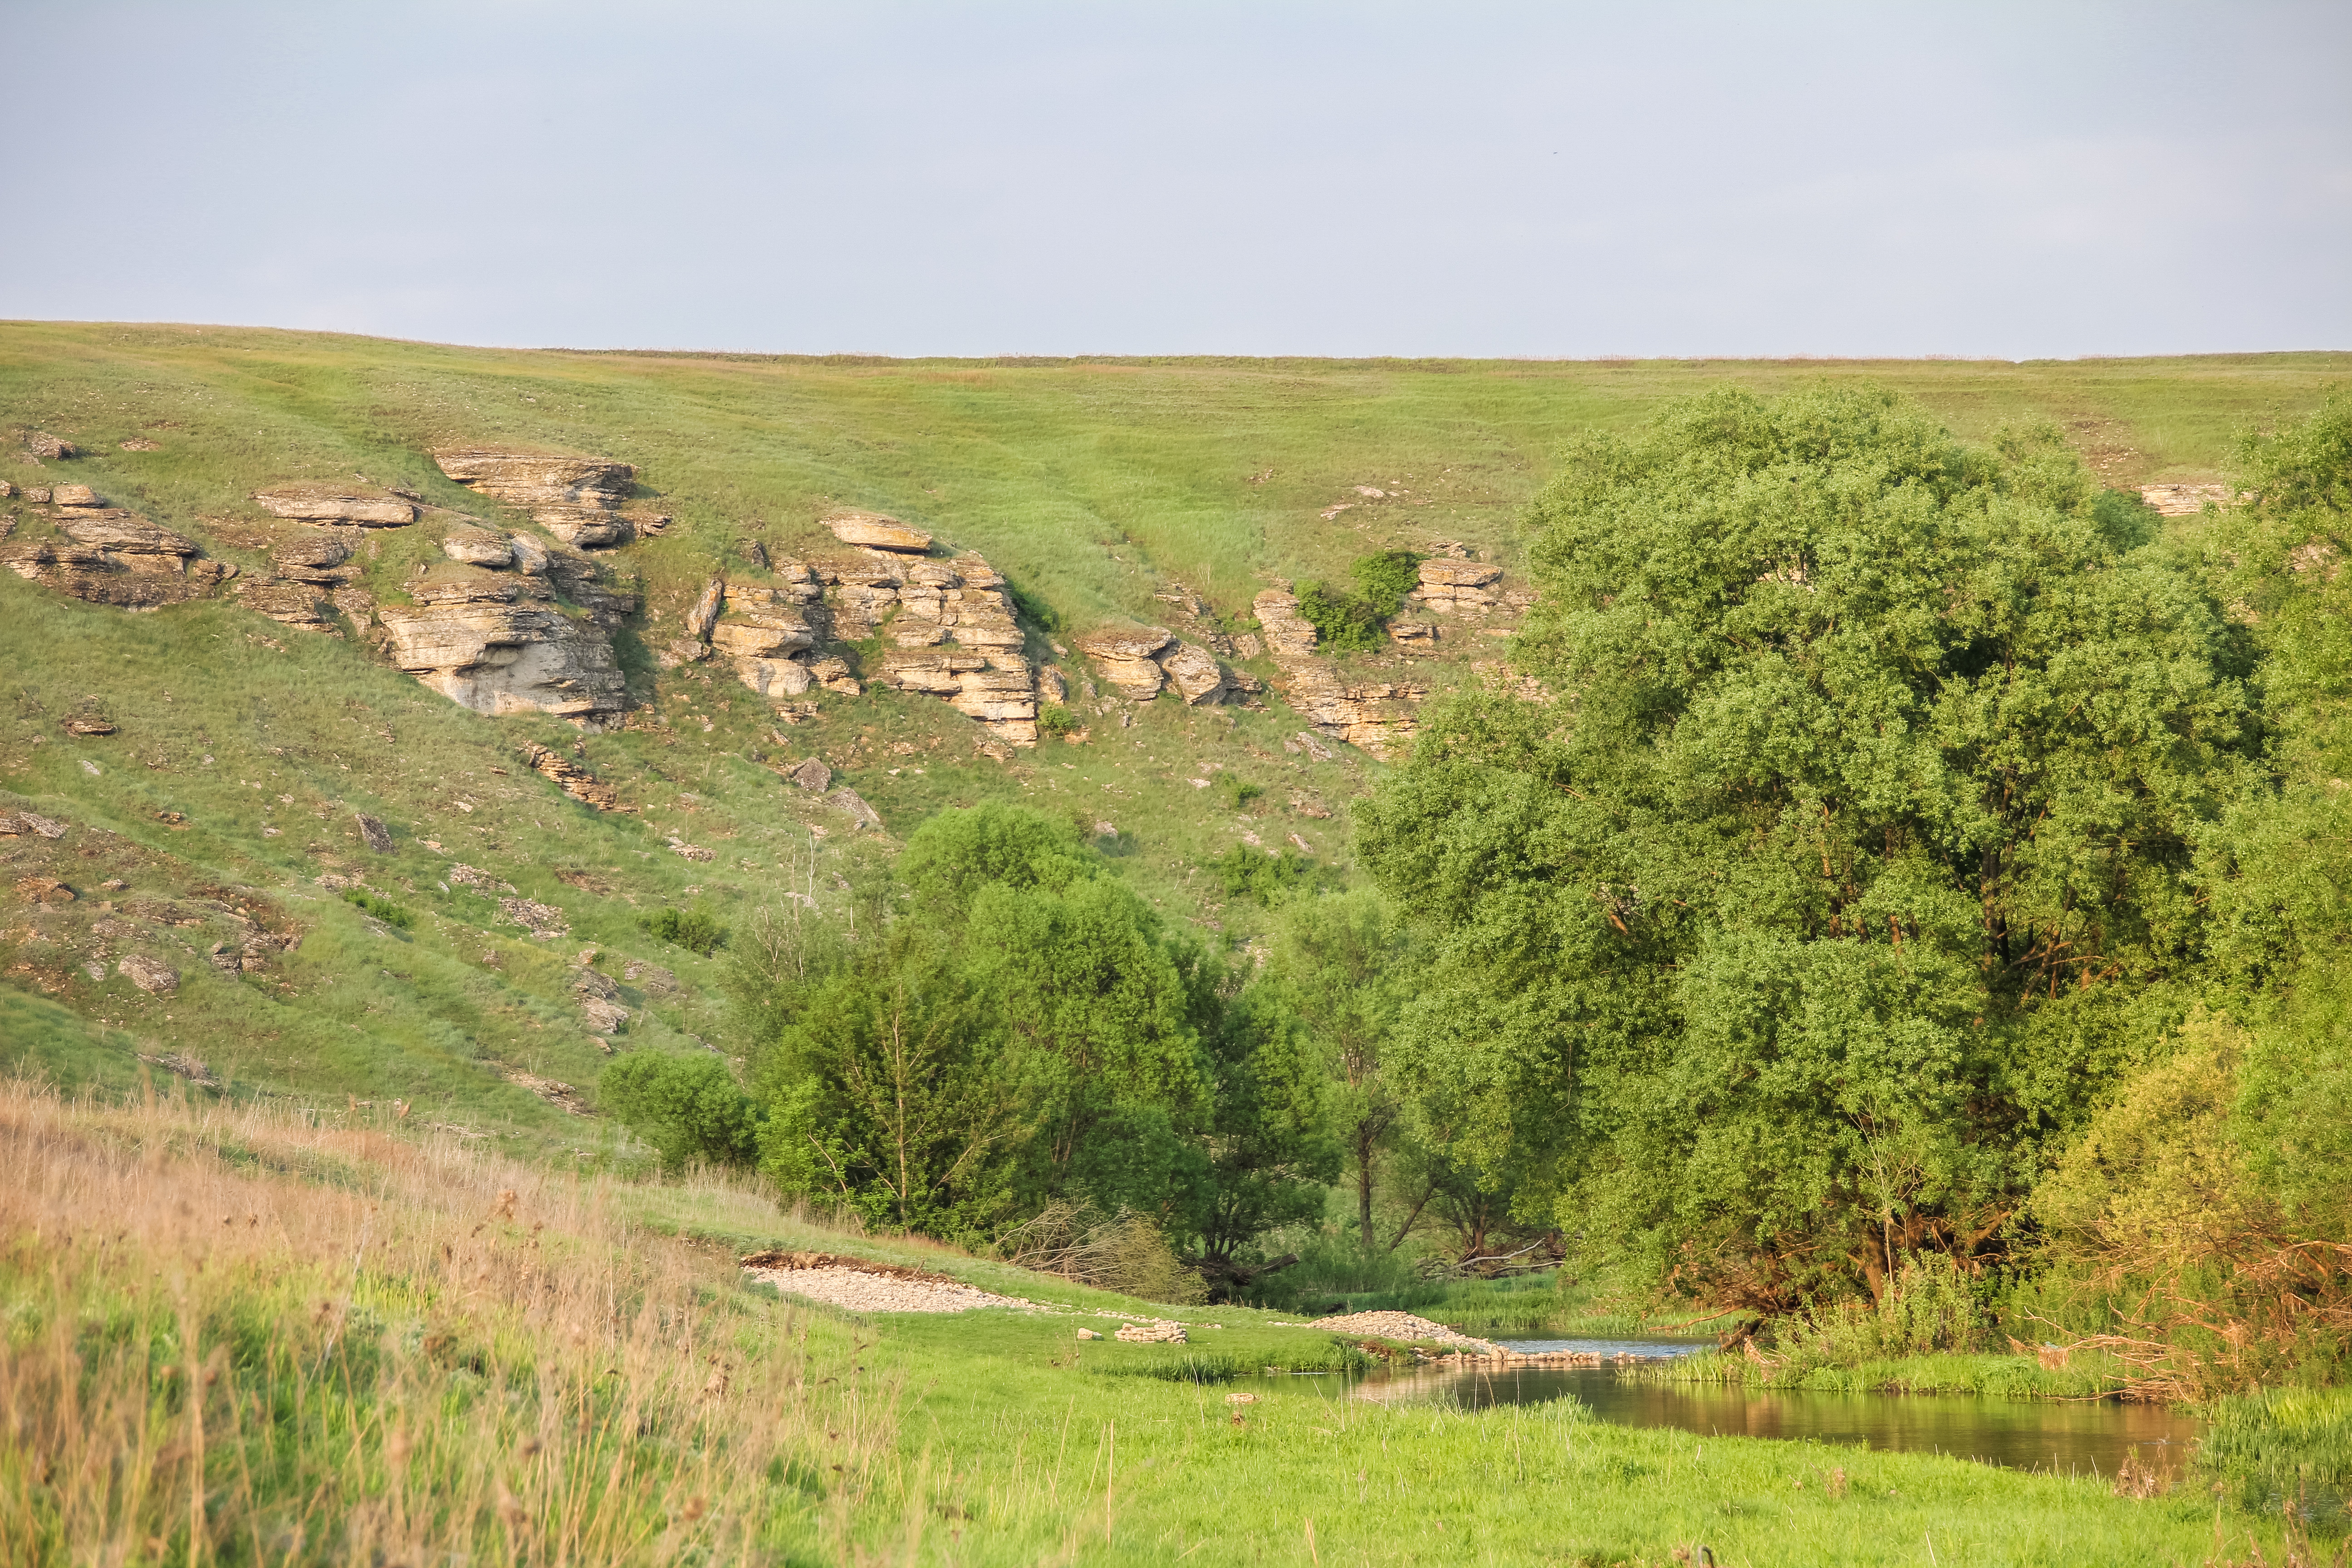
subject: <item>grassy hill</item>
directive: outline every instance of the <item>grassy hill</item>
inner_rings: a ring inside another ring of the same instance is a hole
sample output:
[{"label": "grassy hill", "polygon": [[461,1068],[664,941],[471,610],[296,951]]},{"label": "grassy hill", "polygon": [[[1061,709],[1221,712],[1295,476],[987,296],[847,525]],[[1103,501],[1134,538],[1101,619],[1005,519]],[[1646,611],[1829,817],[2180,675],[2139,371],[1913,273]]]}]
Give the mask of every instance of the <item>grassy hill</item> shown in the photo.
[{"label": "grassy hill", "polygon": [[[1273,697],[1263,711],[1156,702],[1002,763],[979,750],[977,726],[926,696],[822,694],[813,717],[790,726],[724,670],[653,658],[709,574],[830,542],[814,519],[837,505],[886,510],[988,559],[1064,637],[1121,620],[1165,621],[1171,584],[1200,595],[1228,630],[1247,629],[1252,595],[1273,580],[1336,577],[1367,551],[1454,542],[1517,571],[1517,518],[1573,429],[1634,423],[1658,400],[1729,380],[1769,389],[1816,379],[1869,378],[1916,396],[1966,437],[2009,420],[2055,420],[2112,484],[2214,479],[2242,423],[2309,405],[2352,356],[2318,354],[2061,363],[1731,362],[906,361],[490,351],[249,330],[20,323],[0,326],[0,477],[21,486],[83,482],[253,574],[267,567],[252,491],[282,481],[363,479],[479,515],[498,509],[440,473],[429,453],[449,444],[510,444],[625,459],[672,524],[608,559],[646,605],[617,642],[634,710],[626,729],[584,737],[547,716],[489,718],[456,707],[383,662],[361,639],[293,632],[225,600],[136,614],[79,602],[0,572],[0,813],[29,808],[68,830],[0,840],[0,1026],[11,1060],[68,1080],[126,1084],[159,1068],[332,1113],[374,1100],[518,1154],[604,1161],[626,1144],[573,1111],[611,1048],[740,1051],[719,988],[724,963],[649,936],[643,916],[699,907],[741,933],[795,893],[840,909],[871,846],[779,768],[820,756],[899,834],[940,806],[1015,796],[1116,831],[1103,840],[1139,892],[1230,942],[1252,934],[1256,911],[1227,900],[1210,863],[1248,835],[1347,874],[1346,806],[1380,764],[1350,748],[1285,748],[1301,722]],[[517,758],[527,741],[570,749],[634,809],[600,813],[570,799]],[[572,989],[583,948],[635,1016],[610,1047],[585,1028]],[[385,600],[438,548],[423,525],[379,536],[362,582]],[[177,991],[152,996],[119,967],[134,950],[179,973]],[[1471,643],[1419,667],[1440,687],[1504,645]],[[85,455],[45,463],[17,449],[22,430],[64,437]],[[559,910],[562,936],[534,938],[507,901]],[[1265,792],[1244,808],[1192,782],[1231,775]],[[362,846],[355,813],[390,826],[388,856]],[[94,710],[115,731],[80,736],[66,721]],[[358,878],[381,903],[373,913],[340,896]],[[25,888],[51,882],[77,896],[47,905]]]}]

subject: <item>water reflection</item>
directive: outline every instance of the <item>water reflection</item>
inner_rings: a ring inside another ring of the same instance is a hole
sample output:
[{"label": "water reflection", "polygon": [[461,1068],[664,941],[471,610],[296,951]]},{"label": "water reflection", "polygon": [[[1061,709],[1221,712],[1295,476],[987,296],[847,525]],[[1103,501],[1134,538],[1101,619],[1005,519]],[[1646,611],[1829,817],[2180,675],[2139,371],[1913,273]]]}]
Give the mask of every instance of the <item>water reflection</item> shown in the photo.
[{"label": "water reflection", "polygon": [[[1660,1385],[1625,1381],[1617,1367],[1515,1367],[1473,1364],[1375,1375],[1356,1385],[1353,1396],[1382,1403],[1449,1402],[1469,1409],[1575,1397],[1604,1421],[1632,1426],[1669,1427],[1696,1434],[1811,1440],[1896,1451],[1948,1454],[2020,1469],[2110,1474],[2136,1449],[2142,1463],[2165,1470],[2179,1468],[2199,1432],[2199,1424],[2163,1406],[1908,1394],[1847,1394],[1703,1384]],[[1699,1347],[1669,1342],[1505,1342],[1509,1348],[1529,1352],[1567,1349],[1647,1358],[1688,1352]]]}]

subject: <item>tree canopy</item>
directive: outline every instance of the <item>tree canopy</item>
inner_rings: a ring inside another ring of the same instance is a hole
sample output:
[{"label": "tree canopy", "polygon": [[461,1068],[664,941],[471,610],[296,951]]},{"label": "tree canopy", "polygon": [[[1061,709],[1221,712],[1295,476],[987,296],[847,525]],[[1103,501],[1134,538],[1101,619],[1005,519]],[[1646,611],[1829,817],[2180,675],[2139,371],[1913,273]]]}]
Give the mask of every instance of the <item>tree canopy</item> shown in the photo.
[{"label": "tree canopy", "polygon": [[1528,516],[1540,602],[1514,660],[1549,696],[1469,693],[1433,711],[1413,757],[1360,812],[1363,855],[1378,882],[1429,926],[1433,960],[1394,1052],[1401,1074],[1462,1129],[1460,1152],[1489,1170],[1533,1169],[1521,1200],[1643,1258],[1657,1275],[1764,1309],[1889,1278],[1919,1248],[1969,1255],[2000,1243],[2049,1142],[2075,1126],[2210,940],[2193,871],[2199,845],[2260,773],[2251,640],[2136,499],[2104,494],[2051,433],[2013,432],[1970,448],[1893,396],[1837,390],[1769,400],[1730,390],[1671,406],[1640,437],[1585,437]]}]

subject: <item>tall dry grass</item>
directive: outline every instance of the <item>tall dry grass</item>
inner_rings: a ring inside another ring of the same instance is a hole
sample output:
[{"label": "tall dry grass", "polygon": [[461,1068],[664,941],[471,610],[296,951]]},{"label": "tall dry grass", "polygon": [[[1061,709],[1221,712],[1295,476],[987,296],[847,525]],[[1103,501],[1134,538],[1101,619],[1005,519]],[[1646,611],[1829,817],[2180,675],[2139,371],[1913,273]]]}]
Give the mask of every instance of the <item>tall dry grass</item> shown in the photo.
[{"label": "tall dry grass", "polygon": [[838,1559],[869,1488],[896,1493],[895,1395],[862,1376],[841,1329],[743,1289],[731,1262],[632,1228],[607,1182],[563,1177],[392,1130],[317,1127],[287,1111],[163,1100],[95,1104],[17,1082],[0,1092],[0,1563],[610,1563]]}]

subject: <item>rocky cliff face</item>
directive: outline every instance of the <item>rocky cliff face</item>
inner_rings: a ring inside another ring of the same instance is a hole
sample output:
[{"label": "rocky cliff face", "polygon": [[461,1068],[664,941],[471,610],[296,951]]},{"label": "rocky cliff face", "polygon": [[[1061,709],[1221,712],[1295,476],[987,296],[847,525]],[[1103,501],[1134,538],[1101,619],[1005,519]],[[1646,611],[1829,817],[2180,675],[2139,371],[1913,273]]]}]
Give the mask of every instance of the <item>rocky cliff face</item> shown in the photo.
[{"label": "rocky cliff face", "polygon": [[1225,668],[1208,648],[1160,627],[1114,627],[1085,633],[1072,640],[1090,662],[1097,676],[1117,697],[1138,701],[1150,700],[1165,690],[1171,691],[1190,706],[1215,705],[1243,700],[1251,683]]},{"label": "rocky cliff face", "polygon": [[[502,536],[471,526],[453,529],[442,543],[446,559],[409,583],[409,605],[385,605],[375,609],[392,661],[431,688],[466,707],[488,714],[548,711],[593,730],[608,726],[626,706],[625,684],[609,639],[612,626],[635,606],[635,597],[606,588],[593,563],[566,549],[521,532]],[[581,607],[575,615],[558,606],[559,595]]]},{"label": "rocky cliff face", "polygon": [[252,499],[267,511],[278,517],[315,524],[375,528],[408,526],[415,521],[418,509],[408,497],[377,487],[310,482],[286,484],[253,493]]},{"label": "rocky cliff face", "polygon": [[0,545],[0,563],[29,581],[92,603],[143,611],[208,596],[236,573],[235,567],[205,559],[196,542],[124,509],[105,506],[86,486],[58,486],[51,493],[69,502],[29,514],[33,529],[53,528],[51,536],[12,539]]},{"label": "rocky cliff face", "polygon": [[888,645],[870,679],[896,689],[939,696],[982,725],[998,743],[1024,747],[1036,743],[1037,682],[1003,578],[977,555],[943,560],[929,556],[930,536],[877,513],[835,513],[822,521],[856,553],[817,562],[774,560],[764,575],[711,579],[686,614],[683,637],[664,656],[674,664],[719,656],[730,660],[744,686],[767,698],[797,698],[816,685],[854,696],[862,686],[843,657],[824,652],[827,644],[863,642],[878,637]]},{"label": "rocky cliff face", "polygon": [[484,494],[530,513],[533,521],[564,543],[584,549],[607,548],[626,544],[641,531],[656,531],[667,520],[625,513],[622,510],[634,487],[635,470],[631,465],[600,458],[537,454],[502,448],[469,447],[436,452],[436,461],[446,476]]}]

